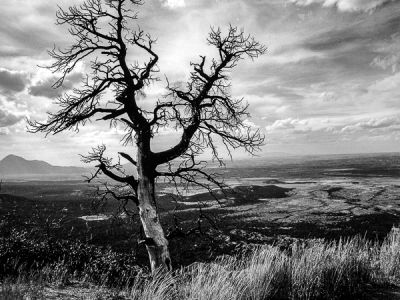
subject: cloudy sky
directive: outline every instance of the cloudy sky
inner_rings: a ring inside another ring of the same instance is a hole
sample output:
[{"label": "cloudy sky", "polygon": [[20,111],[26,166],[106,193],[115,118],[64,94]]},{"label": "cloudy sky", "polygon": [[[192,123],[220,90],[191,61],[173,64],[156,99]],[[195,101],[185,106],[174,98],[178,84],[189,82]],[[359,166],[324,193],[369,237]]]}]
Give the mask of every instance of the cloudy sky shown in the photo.
[{"label": "cloudy sky", "polygon": [[[232,74],[233,82],[232,93],[237,97],[244,97],[249,104],[252,118],[246,121],[263,130],[267,140],[261,155],[278,152],[297,154],[315,154],[399,151],[400,140],[400,1],[380,0],[149,0],[141,9],[139,22],[143,28],[159,39],[155,50],[160,54],[161,75],[178,81],[187,78],[190,61],[202,54],[212,54],[204,41],[211,25],[225,27],[230,23],[243,28],[268,47],[267,54],[253,62],[244,60]],[[45,138],[42,134],[27,134],[25,118],[44,120],[47,112],[55,109],[51,102],[61,93],[67,92],[78,83],[85,68],[81,64],[58,91],[50,88],[55,76],[48,71],[37,66],[50,63],[46,50],[56,45],[68,45],[69,36],[64,28],[55,25],[56,4],[64,7],[81,1],[10,0],[0,2],[0,112],[0,158],[11,153],[31,159],[43,159],[58,165],[80,165],[78,154],[86,152],[101,142],[110,145],[110,150],[117,150],[122,130],[109,128],[107,124],[89,124],[77,134],[69,132]],[[145,91],[148,99],[155,99],[161,95],[163,83]],[[166,130],[154,147],[173,139],[174,133]]]}]

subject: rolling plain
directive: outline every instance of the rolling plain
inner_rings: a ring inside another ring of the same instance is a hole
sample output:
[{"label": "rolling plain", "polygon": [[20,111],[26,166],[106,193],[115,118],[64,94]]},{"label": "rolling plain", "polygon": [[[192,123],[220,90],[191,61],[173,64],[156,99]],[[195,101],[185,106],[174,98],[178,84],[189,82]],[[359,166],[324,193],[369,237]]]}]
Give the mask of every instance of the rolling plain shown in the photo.
[{"label": "rolling plain", "polygon": [[[252,245],[270,243],[284,246],[298,239],[320,238],[331,239],[360,234],[372,239],[382,239],[400,220],[400,154],[386,154],[291,157],[264,159],[258,158],[228,164],[226,168],[220,171],[227,187],[224,191],[215,191],[217,201],[205,191],[199,190],[189,192],[178,198],[170,186],[162,183],[158,187],[158,205],[168,232],[175,265],[186,265],[196,261],[207,261],[219,255],[240,251]],[[79,239],[92,244],[111,247],[118,251],[134,253],[139,261],[146,262],[146,253],[140,243],[140,234],[137,219],[128,217],[121,209],[120,203],[110,200],[102,205],[92,205],[96,202],[93,191],[95,184],[88,184],[82,179],[59,181],[18,181],[14,179],[3,181],[0,196],[0,212],[3,233],[12,228],[40,228],[41,232],[60,238]]]}]

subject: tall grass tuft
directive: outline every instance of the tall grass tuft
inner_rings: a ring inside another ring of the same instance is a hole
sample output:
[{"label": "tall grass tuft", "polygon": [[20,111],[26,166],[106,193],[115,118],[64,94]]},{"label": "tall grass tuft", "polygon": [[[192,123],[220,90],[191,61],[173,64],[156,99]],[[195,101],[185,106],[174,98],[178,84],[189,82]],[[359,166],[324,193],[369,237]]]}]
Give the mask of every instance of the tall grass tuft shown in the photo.
[{"label": "tall grass tuft", "polygon": [[389,282],[394,281],[398,281],[400,278],[400,228],[393,228],[383,242],[379,250],[379,256],[377,259],[379,267],[380,274],[382,278],[387,279]]},{"label": "tall grass tuft", "polygon": [[245,293],[245,299],[252,300],[264,299],[283,298],[288,296],[288,285],[290,282],[290,260],[287,254],[275,247],[267,246],[254,251],[248,258],[242,258],[242,261],[238,264],[242,269],[240,272],[240,281],[244,287]]},{"label": "tall grass tuft", "polygon": [[142,276],[137,276],[134,282],[130,292],[130,299],[135,300],[157,300],[174,299],[176,298],[176,294],[174,286],[175,280],[171,273],[158,272],[150,278],[140,277]]},{"label": "tall grass tuft", "polygon": [[363,284],[369,281],[371,271],[370,264],[371,257],[370,252],[369,242],[363,239],[357,237],[346,241],[342,240],[330,243],[317,242],[310,246],[306,247],[303,245],[293,247],[292,251],[291,262],[291,299],[336,299],[342,296],[356,295],[360,293]]},{"label": "tall grass tuft", "polygon": [[237,260],[234,258],[225,257],[214,263],[197,263],[187,268],[183,269],[176,274],[178,293],[177,291],[178,299],[197,300],[210,300],[214,299],[227,300],[240,300],[244,292],[244,287],[241,281],[242,278],[240,273],[235,269]]}]

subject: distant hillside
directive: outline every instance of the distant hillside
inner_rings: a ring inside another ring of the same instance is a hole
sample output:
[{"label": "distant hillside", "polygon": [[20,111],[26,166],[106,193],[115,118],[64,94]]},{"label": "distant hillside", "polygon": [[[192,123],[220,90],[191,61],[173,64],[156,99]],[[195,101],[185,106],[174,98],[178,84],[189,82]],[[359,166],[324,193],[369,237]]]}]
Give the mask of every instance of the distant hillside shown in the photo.
[{"label": "distant hillside", "polygon": [[82,175],[87,173],[87,169],[80,167],[68,167],[54,166],[44,161],[34,160],[27,160],[21,157],[14,155],[9,155],[0,161],[0,177],[8,178],[9,177],[30,177],[34,175],[45,176],[59,176]]}]

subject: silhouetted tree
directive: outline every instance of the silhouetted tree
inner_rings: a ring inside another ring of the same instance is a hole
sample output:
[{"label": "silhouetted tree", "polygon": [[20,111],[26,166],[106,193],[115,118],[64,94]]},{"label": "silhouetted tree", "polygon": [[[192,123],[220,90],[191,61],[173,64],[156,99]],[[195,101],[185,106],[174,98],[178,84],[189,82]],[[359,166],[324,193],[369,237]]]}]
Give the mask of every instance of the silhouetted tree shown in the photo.
[{"label": "silhouetted tree", "polygon": [[[154,105],[154,109],[150,111],[141,108],[137,101],[144,88],[156,80],[158,57],[153,48],[155,40],[141,29],[131,30],[137,17],[136,8],[143,4],[141,0],[88,0],[79,6],[73,6],[66,10],[60,8],[57,14],[57,24],[67,24],[74,41],[70,48],[48,51],[55,62],[48,68],[61,75],[54,86],[59,88],[68,74],[74,70],[80,61],[87,61],[92,71],[85,77],[81,86],[57,99],[58,111],[50,114],[46,122],[30,121],[30,131],[56,134],[66,130],[77,130],[89,120],[108,121],[113,125],[122,124],[126,127],[126,134],[122,142],[126,145],[135,145],[129,153],[119,152],[120,156],[136,167],[137,175],[126,175],[120,164],[115,164],[104,156],[105,146],[99,146],[83,159],[87,162],[98,161],[96,176],[102,173],[128,188],[130,192],[118,197],[125,201],[132,201],[137,205],[152,269],[161,268],[171,269],[171,261],[167,242],[156,207],[155,184],[157,178],[193,183],[209,189],[213,185],[221,186],[219,180],[205,171],[206,162],[199,160],[199,154],[210,151],[213,158],[222,164],[222,157],[217,150],[217,143],[221,143],[230,151],[236,148],[243,148],[251,154],[263,143],[263,135],[245,121],[248,117],[247,104],[241,99],[234,99],[230,93],[229,73],[245,56],[253,59],[264,53],[266,48],[252,37],[235,27],[230,26],[225,34],[219,29],[212,29],[206,42],[217,49],[218,56],[210,60],[203,56],[196,62],[191,63],[192,72],[186,85],[167,83],[165,96]],[[151,147],[151,141],[160,129],[165,127],[174,128],[182,133],[179,142],[168,150],[155,153]],[[128,61],[128,51],[133,50],[148,54],[147,62]],[[136,158],[131,157],[136,151]]]}]

